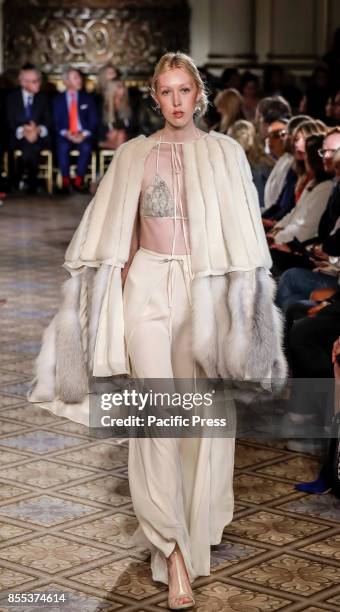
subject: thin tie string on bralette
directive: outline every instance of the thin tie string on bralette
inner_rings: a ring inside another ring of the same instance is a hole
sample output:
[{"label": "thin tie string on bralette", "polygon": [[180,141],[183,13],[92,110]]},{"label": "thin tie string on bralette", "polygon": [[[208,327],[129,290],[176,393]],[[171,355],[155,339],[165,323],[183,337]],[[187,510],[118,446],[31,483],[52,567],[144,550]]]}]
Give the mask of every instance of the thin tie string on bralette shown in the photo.
[{"label": "thin tie string on bralette", "polygon": [[[177,221],[177,204],[179,205],[181,222],[185,245],[186,253],[186,257],[189,279],[189,284],[193,278],[188,244],[188,239],[184,220],[184,216],[181,192],[181,183],[182,163],[178,149],[178,143],[169,143],[171,148],[171,160],[173,184],[174,218],[174,231],[169,269],[168,284],[167,293],[168,291],[169,321],[169,337],[171,342],[172,336],[172,310],[174,294],[174,273],[175,275],[174,262],[177,261],[181,267],[184,261],[174,255],[176,239]],[[159,177],[159,158],[161,141],[161,133],[157,148],[156,165],[156,172]],[[190,289],[187,285],[184,269],[182,271],[186,287],[188,299],[191,307],[192,303]],[[195,390],[196,393],[196,363],[194,359],[194,370],[193,374]],[[169,259],[164,260],[169,262]]]}]

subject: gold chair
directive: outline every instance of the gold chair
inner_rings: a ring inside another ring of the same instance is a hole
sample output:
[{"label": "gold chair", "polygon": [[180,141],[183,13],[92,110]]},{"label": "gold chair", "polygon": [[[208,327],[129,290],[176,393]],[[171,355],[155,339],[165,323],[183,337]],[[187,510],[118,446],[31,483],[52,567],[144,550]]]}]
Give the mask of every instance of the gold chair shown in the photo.
[{"label": "gold chair", "polygon": [[[97,159],[96,152],[92,151],[87,173],[85,174],[84,181],[88,180],[94,183],[96,182],[97,168]],[[77,158],[80,154],[78,150],[71,150],[69,154],[71,159],[70,168],[70,177],[73,178],[77,175],[76,174]],[[60,188],[62,187],[62,177],[59,169],[56,169],[57,176],[56,181],[57,187]]]},{"label": "gold chair", "polygon": [[101,149],[99,152],[99,178],[102,178],[109,165],[109,164],[113,158],[115,151],[110,149]]},{"label": "gold chair", "polygon": [[[38,167],[38,178],[43,179],[46,181],[47,190],[50,195],[53,193],[53,158],[52,151],[46,149],[40,150],[40,155],[42,159]],[[22,156],[22,150],[14,150],[14,162],[16,163],[18,158]],[[6,153],[7,157],[4,162],[4,167],[7,168],[7,175],[8,173],[8,153]]]}]

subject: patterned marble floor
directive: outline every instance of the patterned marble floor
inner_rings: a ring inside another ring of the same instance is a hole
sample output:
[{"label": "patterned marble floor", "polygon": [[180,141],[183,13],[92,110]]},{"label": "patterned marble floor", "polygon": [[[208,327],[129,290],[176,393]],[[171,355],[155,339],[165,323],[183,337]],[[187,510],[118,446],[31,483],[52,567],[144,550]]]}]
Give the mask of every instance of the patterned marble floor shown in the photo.
[{"label": "patterned marble floor", "polygon": [[[32,372],[32,364],[39,347],[42,332],[58,305],[60,284],[66,276],[61,267],[64,251],[88,198],[75,197],[66,199],[53,198],[8,200],[0,210],[1,280],[0,299],[7,300],[0,308],[1,326],[0,407],[0,586],[2,594],[35,592],[66,593],[68,598],[65,604],[16,605],[0,604],[0,610],[32,612],[36,610],[83,612],[123,610],[127,612],[160,612],[166,608],[166,592],[162,585],[152,583],[145,551],[133,547],[129,539],[136,526],[130,498],[127,477],[127,447],[124,441],[110,440],[100,441],[89,438],[84,427],[57,417],[26,402],[25,395]],[[306,496],[295,491],[293,484],[296,480],[312,478],[317,473],[318,463],[314,457],[285,451],[278,446],[266,446],[247,439],[237,446],[235,481],[236,509],[234,521],[225,531],[222,543],[212,551],[212,576],[197,580],[195,587],[198,611],[226,611],[253,612],[281,610],[317,612],[340,609],[340,501],[331,496]]]}]

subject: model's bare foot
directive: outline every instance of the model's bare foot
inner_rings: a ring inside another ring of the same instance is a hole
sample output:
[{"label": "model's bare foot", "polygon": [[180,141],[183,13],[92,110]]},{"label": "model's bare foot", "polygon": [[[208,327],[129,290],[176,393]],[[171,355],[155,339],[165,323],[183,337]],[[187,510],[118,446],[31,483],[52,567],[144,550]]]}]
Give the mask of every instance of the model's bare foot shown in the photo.
[{"label": "model's bare foot", "polygon": [[175,548],[171,555],[167,558],[168,574],[168,583],[169,589],[168,604],[170,609],[177,610],[191,607],[195,604],[191,587],[184,561],[182,554],[177,544],[176,544]]}]

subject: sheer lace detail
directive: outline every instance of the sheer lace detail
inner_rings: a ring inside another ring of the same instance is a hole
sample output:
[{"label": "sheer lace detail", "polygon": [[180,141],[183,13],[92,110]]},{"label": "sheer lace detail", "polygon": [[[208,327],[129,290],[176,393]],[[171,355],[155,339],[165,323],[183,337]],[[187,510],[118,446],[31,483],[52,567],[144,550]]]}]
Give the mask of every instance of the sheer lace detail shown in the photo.
[{"label": "sheer lace detail", "polygon": [[143,195],[140,207],[140,212],[143,216],[158,217],[170,217],[174,216],[174,200],[166,182],[162,177],[156,174],[153,183],[148,186]]},{"label": "sheer lace detail", "polygon": [[188,215],[182,162],[183,153],[182,146],[159,142],[151,151],[145,162],[139,207],[140,227],[139,243],[142,248],[157,252],[175,255],[189,254],[190,250],[189,227]]}]

